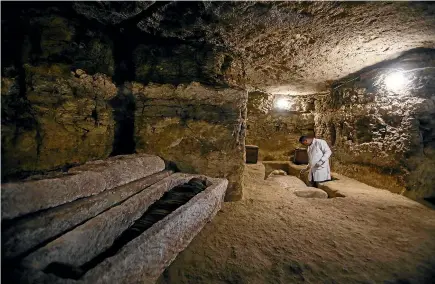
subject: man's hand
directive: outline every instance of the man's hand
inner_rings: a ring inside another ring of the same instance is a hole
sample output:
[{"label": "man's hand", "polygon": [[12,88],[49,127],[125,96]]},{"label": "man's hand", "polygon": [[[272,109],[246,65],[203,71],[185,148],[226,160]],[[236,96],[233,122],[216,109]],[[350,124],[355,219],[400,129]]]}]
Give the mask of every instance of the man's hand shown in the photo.
[{"label": "man's hand", "polygon": [[324,163],[325,162],[321,160],[319,161],[315,164],[315,166],[316,168],[321,167]]}]

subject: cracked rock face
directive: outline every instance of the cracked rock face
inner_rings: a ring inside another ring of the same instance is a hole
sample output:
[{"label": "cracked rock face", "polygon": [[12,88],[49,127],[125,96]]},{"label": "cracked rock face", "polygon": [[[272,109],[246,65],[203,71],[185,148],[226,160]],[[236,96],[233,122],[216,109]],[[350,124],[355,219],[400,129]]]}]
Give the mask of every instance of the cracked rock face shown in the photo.
[{"label": "cracked rock face", "polygon": [[108,156],[112,150],[112,144],[115,123],[112,116],[112,110],[109,106],[110,100],[117,94],[117,88],[106,75],[98,74],[91,76],[80,70],[73,74],[62,65],[38,66],[26,65],[26,76],[27,94],[26,98],[20,97],[18,83],[12,83],[2,91],[2,161],[3,175],[13,174],[17,172],[36,172],[55,169],[67,164],[82,163],[89,159],[104,158]]},{"label": "cracked rock face", "polygon": [[152,82],[157,83],[169,83],[174,84],[196,82],[202,82],[208,85],[219,85],[238,86],[243,85],[244,78],[241,60],[232,54],[209,45],[193,46],[185,44],[173,44],[164,46],[144,44],[140,44],[133,50],[133,61],[135,69],[135,80],[139,82],[146,83]]},{"label": "cracked rock face", "polygon": [[[230,72],[230,84],[274,93],[297,94],[323,92],[334,81],[367,66],[398,56],[402,52],[419,47],[433,48],[435,44],[435,5],[429,2],[395,2],[391,3],[377,2],[269,2],[265,1],[229,2],[185,2],[181,1],[165,2],[156,1],[128,2],[99,1],[95,2],[77,2],[59,5],[51,11],[73,20],[74,24],[58,19],[42,18],[38,25],[59,27],[48,34],[42,34],[42,39],[46,39],[41,46],[43,53],[48,56],[59,51],[66,56],[74,47],[69,42],[82,31],[76,26],[76,22],[88,21],[100,31],[104,31],[116,42],[121,41],[125,45],[134,45],[124,53],[133,54],[136,47],[157,42],[164,45],[162,51],[174,44],[184,50],[192,47],[199,49],[209,45],[211,51],[217,48],[238,58],[237,69],[244,69]],[[109,60],[111,50],[110,41],[104,39],[89,42],[85,39],[78,42],[77,53],[84,49],[88,53],[105,54],[82,63],[86,65],[98,60],[95,68],[103,64],[110,74],[113,70],[113,63]],[[148,63],[138,67],[139,74],[128,79],[137,81],[137,77],[154,78],[163,72]],[[156,64],[172,68],[174,63],[168,64],[166,55]],[[60,46],[52,42],[53,35],[62,39]],[[123,34],[123,38],[113,38],[113,33]],[[246,78],[234,80],[235,73]],[[78,62],[84,56],[79,56],[71,60]],[[156,56],[152,52],[148,52],[146,46],[145,54]],[[169,81],[159,80],[159,83],[173,83]],[[192,67],[197,63],[191,57]],[[40,15],[30,11],[27,15]],[[135,68],[133,64],[126,69]],[[101,36],[93,35],[97,39]]]},{"label": "cracked rock face", "polygon": [[243,90],[210,88],[197,83],[175,87],[171,85],[151,85],[145,86],[139,83],[135,83],[131,86],[131,91],[136,101],[135,124],[135,133],[136,149],[138,153],[154,153],[169,161],[174,161],[181,172],[198,173],[216,177],[223,177],[229,180],[226,200],[239,200],[242,196],[242,181],[244,166],[247,93]]},{"label": "cracked rock face", "polygon": [[131,2],[127,4],[98,2],[99,4],[81,2],[74,6],[77,12],[104,23],[119,23],[131,21],[144,32],[167,38],[174,38],[189,42],[205,42],[228,48],[243,57],[246,70],[247,87],[257,88],[276,93],[311,93],[324,91],[330,82],[362,68],[395,56],[401,52],[418,47],[435,47],[435,5],[429,2],[423,3],[398,2],[392,3],[369,2],[365,3],[341,2],[206,2]]},{"label": "cracked rock face", "polygon": [[[434,87],[433,79],[435,75],[435,53],[431,51],[410,54],[381,68],[377,68],[356,74],[345,79],[346,83],[338,85],[332,90],[331,94],[316,102],[316,110],[315,121],[316,134],[327,139],[333,148],[333,170],[361,180],[369,184],[383,188],[387,188],[394,192],[403,193],[414,198],[428,198],[435,195],[433,178],[434,174],[435,148],[435,99],[433,95]],[[395,75],[399,67],[409,71],[401,73],[403,77],[397,83],[402,86],[394,90],[386,84],[388,76]]]},{"label": "cracked rock face", "polygon": [[121,22],[130,18],[136,16],[144,10],[154,4],[154,1],[133,1],[129,2],[103,1],[96,1],[94,2],[74,2],[73,6],[76,11],[90,18],[96,19],[103,24],[108,24],[115,25],[121,23]]},{"label": "cracked rock face", "polygon": [[[277,160],[284,161],[289,160],[290,156],[294,154],[294,149],[302,146],[299,142],[300,135],[314,135],[314,96],[297,96],[290,98],[276,96],[261,92],[250,92],[248,96],[247,135],[246,140],[246,144],[251,144],[259,147],[259,160]],[[283,109],[277,108],[277,101],[284,100],[288,102],[290,109]]]}]

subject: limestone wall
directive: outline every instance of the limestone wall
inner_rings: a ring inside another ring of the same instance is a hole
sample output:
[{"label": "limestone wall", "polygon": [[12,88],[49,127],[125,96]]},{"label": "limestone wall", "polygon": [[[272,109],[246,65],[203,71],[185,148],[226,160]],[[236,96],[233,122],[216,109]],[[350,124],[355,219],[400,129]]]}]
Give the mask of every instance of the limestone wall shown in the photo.
[{"label": "limestone wall", "polygon": [[[34,6],[10,5],[11,14],[6,15],[2,27],[2,87],[1,91],[2,123],[2,181],[20,179],[39,174],[54,176],[61,175],[65,168],[91,160],[106,158],[110,155],[129,154],[137,152],[158,154],[176,164],[182,171],[229,178],[230,182],[228,200],[241,198],[241,176],[243,171],[246,104],[246,92],[230,88],[244,85],[243,64],[238,56],[220,47],[200,42],[166,39],[131,28],[105,26],[95,21],[81,17],[71,17],[71,12],[67,6],[46,3]],[[208,88],[192,83],[194,81],[223,89]],[[15,13],[21,13],[23,17],[14,17]],[[157,86],[152,83],[172,84]]]},{"label": "limestone wall", "polygon": [[[314,97],[303,96],[297,97],[281,97],[259,92],[250,92],[248,100],[247,132],[246,143],[259,146],[259,160],[289,160],[292,155],[295,148],[302,147],[298,141],[301,135],[314,134]],[[289,100],[289,109],[280,109],[276,108],[276,102],[281,98]]]},{"label": "limestone wall", "polygon": [[[421,53],[401,58],[381,68],[363,72],[346,79],[348,83],[336,85],[329,95],[316,101],[316,135],[324,136],[333,147],[333,170],[377,187],[383,188],[415,198],[426,198],[435,196],[435,185],[434,181],[435,171],[435,109],[434,82],[435,72],[433,68],[435,56],[431,53]],[[403,73],[402,86],[393,90],[386,85],[385,80],[389,74],[396,72],[399,68],[412,71]]]},{"label": "limestone wall", "polygon": [[62,65],[37,66],[25,65],[26,87],[26,95],[22,96],[19,90],[20,86],[16,80],[2,78],[2,176],[51,170],[70,164],[80,164],[92,159],[108,157],[112,150],[114,123],[110,101],[117,93],[116,87],[107,76],[100,74],[90,76],[80,70],[76,73],[72,73]]},{"label": "limestone wall", "polygon": [[199,44],[195,46],[190,44],[184,43],[163,42],[159,44],[147,44],[141,43],[134,48],[132,58],[135,71],[134,80],[141,83],[146,84],[150,82],[159,83],[169,83],[177,85],[181,83],[200,82],[209,85],[221,85],[243,87],[245,82],[242,60],[237,56],[220,48],[214,47],[210,45]]},{"label": "limestone wall", "polygon": [[111,78],[114,72],[114,62],[111,40],[98,29],[90,27],[79,20],[59,15],[63,13],[58,8],[48,7],[41,9],[28,9],[22,8],[22,18],[5,14],[2,39],[2,76],[1,103],[2,113],[2,181],[12,178],[22,178],[30,174],[41,173],[75,164],[80,164],[90,160],[108,157],[112,151],[115,124],[110,103],[117,93],[117,89]]},{"label": "limestone wall", "polygon": [[136,101],[135,124],[135,134],[136,152],[141,153],[146,153],[159,155],[166,160],[174,162],[181,172],[206,174],[212,177],[226,177],[229,181],[229,185],[225,200],[236,200],[242,198],[242,178],[244,166],[245,144],[245,126],[247,95],[245,91],[234,89],[222,89],[206,87],[198,83],[177,86],[169,85],[149,85],[145,86],[139,83],[133,83],[130,87]]}]

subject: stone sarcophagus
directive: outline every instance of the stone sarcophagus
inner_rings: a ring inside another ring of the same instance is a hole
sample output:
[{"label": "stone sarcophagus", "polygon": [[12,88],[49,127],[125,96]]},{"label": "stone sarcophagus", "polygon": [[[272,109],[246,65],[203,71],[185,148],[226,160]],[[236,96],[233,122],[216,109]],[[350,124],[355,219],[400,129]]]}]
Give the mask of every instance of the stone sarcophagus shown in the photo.
[{"label": "stone sarcophagus", "polygon": [[54,178],[6,184],[2,184],[2,279],[7,283],[153,283],[163,271],[188,244],[207,222],[211,220],[220,208],[229,182],[225,179],[211,178],[206,176],[180,173],[165,170],[165,162],[158,157],[149,155],[130,155],[113,157],[102,161],[89,162],[81,166],[73,168],[63,176]]}]

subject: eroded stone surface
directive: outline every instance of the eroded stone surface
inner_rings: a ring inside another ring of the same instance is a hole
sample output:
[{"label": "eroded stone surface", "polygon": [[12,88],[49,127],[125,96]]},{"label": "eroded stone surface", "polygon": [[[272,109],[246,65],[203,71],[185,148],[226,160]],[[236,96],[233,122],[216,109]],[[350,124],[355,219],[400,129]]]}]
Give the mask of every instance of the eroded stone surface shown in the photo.
[{"label": "eroded stone surface", "polygon": [[3,251],[3,257],[8,258],[15,257],[59,234],[95,216],[105,210],[128,198],[134,194],[170,175],[172,171],[164,171],[141,179],[88,198],[80,199],[38,214],[30,216],[14,223],[6,229],[2,227]]},{"label": "eroded stone surface", "polygon": [[[249,92],[248,97],[247,134],[245,143],[259,146],[259,159],[264,161],[273,160],[278,160],[282,161],[289,160],[293,154],[295,149],[300,147],[299,138],[302,135],[314,135],[314,106],[315,96],[302,96],[298,97],[276,96],[260,92]],[[279,101],[283,99],[285,108],[279,108]]]},{"label": "eroded stone surface", "polygon": [[59,64],[44,66],[36,66],[26,65],[26,98],[20,94],[18,79],[12,84],[2,90],[2,176],[11,175],[22,172],[34,172],[52,170],[70,164],[84,163],[89,160],[108,157],[111,152],[114,133],[114,122],[110,105],[110,100],[116,95],[117,89],[107,75],[97,74],[92,76],[84,74],[80,75],[72,74],[67,66]]},{"label": "eroded stone surface", "polygon": [[99,160],[87,163],[81,166],[70,169],[70,175],[64,177],[34,181],[10,183],[3,184],[1,189],[2,211],[2,219],[9,219],[26,214],[70,202],[79,198],[94,195],[106,190],[129,183],[130,182],[161,171],[165,168],[165,163],[160,157],[143,154],[142,155],[118,156],[105,160]]},{"label": "eroded stone surface", "polygon": [[141,44],[136,47],[133,52],[133,63],[135,67],[135,81],[146,84],[150,82],[178,84],[182,83],[199,82],[209,85],[232,86],[244,87],[244,75],[243,62],[241,57],[224,48],[204,43],[196,46],[192,46],[186,43],[172,43],[167,45],[151,44]]},{"label": "eroded stone surface", "polygon": [[[229,54],[240,56],[248,87],[279,93],[296,93],[324,91],[331,82],[357,70],[397,55],[401,52],[418,47],[433,47],[435,21],[433,15],[434,7],[430,3],[416,2],[338,2],[302,2],[292,1],[278,2],[236,1],[225,3],[208,1],[192,2],[175,1],[169,2],[150,2],[136,3],[96,2],[80,2],[67,5],[54,5],[46,15],[38,11],[38,6],[25,15],[43,17],[46,31],[53,26],[52,21],[58,25],[42,37],[44,41],[43,48],[52,47],[52,54],[70,55],[66,52],[73,48],[76,34],[86,34],[87,30],[58,17],[50,21],[50,17],[57,13],[78,16],[86,25],[96,27],[107,26],[111,32],[129,35],[132,42],[141,37],[147,43],[153,40],[168,45],[186,44],[191,47],[210,45],[225,49]],[[81,46],[79,41],[75,52],[82,50],[92,51],[91,44],[85,41]],[[169,66],[182,67],[163,60],[161,67]],[[162,72],[151,65],[147,65],[157,73]],[[169,75],[174,69],[165,72]],[[98,55],[93,61],[101,59]],[[56,36],[63,40],[55,40]]]},{"label": "eroded stone surface", "polygon": [[[111,78],[114,74],[114,57],[112,53],[112,39],[99,28],[88,25],[75,17],[70,17],[64,12],[67,5],[62,7],[41,3],[29,3],[22,5],[12,4],[5,6],[2,39],[4,54],[2,61],[2,94],[1,98],[2,118],[2,180],[20,178],[49,171],[62,169],[91,160],[105,158],[111,154],[115,123],[113,118],[110,102],[116,94],[117,90]],[[13,85],[5,84],[4,78],[15,83]]]},{"label": "eroded stone surface", "polygon": [[[254,2],[214,2],[206,1],[186,4],[182,2],[156,3],[148,7],[144,7],[144,14],[135,17],[135,13],[124,13],[123,17],[130,20],[146,33],[158,34],[165,38],[175,38],[186,41],[202,41],[229,48],[243,55],[247,79],[249,85],[275,92],[313,92],[325,90],[329,82],[345,76],[362,68],[389,58],[403,51],[422,46],[433,47],[435,19],[433,15],[434,6],[428,3],[389,2],[366,2],[362,3],[346,2]],[[88,17],[104,21],[119,19],[119,15],[110,16],[113,11],[102,5],[97,10],[93,7],[78,11]],[[87,2],[84,6],[96,6]]]},{"label": "eroded stone surface", "polygon": [[132,17],[136,16],[144,10],[145,10],[155,3],[153,1],[133,2],[120,3],[107,1],[108,2],[98,2],[92,3],[78,2],[74,2],[73,6],[76,11],[89,17],[95,19],[104,24],[117,24]]},{"label": "eroded stone surface", "polygon": [[223,177],[229,180],[227,195],[227,200],[236,200],[242,197],[242,180],[245,161],[244,155],[245,149],[245,126],[247,94],[243,90],[224,88],[211,88],[195,83],[175,87],[171,85],[152,85],[144,86],[138,83],[134,83],[131,88],[136,99],[135,138],[137,152],[156,154],[167,160],[175,162],[180,171],[188,173],[199,173],[214,177]]},{"label": "eroded stone surface", "polygon": [[[435,195],[434,173],[435,157],[435,101],[433,96],[435,69],[435,53],[430,50],[421,50],[420,52],[410,53],[397,60],[383,66],[351,75],[342,82],[338,82],[330,94],[316,101],[316,111],[315,122],[317,135],[326,139],[332,147],[332,170],[354,178],[376,187],[385,188],[397,193],[403,193],[414,198],[427,198]],[[399,68],[407,71],[402,73],[401,86],[394,90],[385,83],[388,76],[396,73]]]},{"label": "eroded stone surface", "polygon": [[[122,83],[137,80],[147,84],[154,81],[176,84],[197,80],[205,84],[242,86],[247,89],[260,89],[275,93],[303,94],[326,90],[333,81],[361,68],[398,55],[402,52],[418,47],[434,48],[434,7],[431,3],[329,2],[189,2],[122,3],[26,4],[5,4],[4,37],[2,41],[6,49],[2,73],[6,75],[2,85],[2,174],[17,174],[21,172],[46,171],[89,160],[107,157],[111,150],[114,124],[105,94],[112,98],[114,89],[106,77],[102,81],[98,72],[114,77],[114,81]],[[365,119],[351,120],[339,125],[329,123],[328,110],[321,110],[323,118],[316,118],[316,134],[322,134],[340,128],[361,128],[361,132],[367,132],[366,125],[378,125],[378,118],[386,119],[385,124],[396,133],[387,137],[388,144],[395,149],[386,149],[378,142],[353,142],[352,151],[358,155],[358,163],[363,164],[372,158],[379,164],[376,175],[387,179],[396,192],[403,192],[407,187],[420,188],[433,188],[432,178],[433,159],[422,158],[432,156],[432,149],[425,146],[417,158],[413,155],[402,169],[393,163],[403,158],[395,153],[408,147],[406,140],[417,146],[415,119],[404,119],[400,131],[396,127],[398,117],[392,118],[387,114],[401,108],[400,104],[383,102],[385,107],[375,108],[378,114],[360,114]],[[287,156],[285,138],[294,141],[301,129],[295,129],[292,124],[304,125],[303,130],[312,129],[312,118],[296,119],[283,116],[266,119],[258,124],[283,131],[265,131],[265,137],[275,137],[279,145],[270,156],[274,159]],[[432,116],[424,115],[418,118],[421,136],[430,137]],[[429,98],[423,102],[419,98],[407,102],[417,106],[419,112],[425,107],[431,107]],[[184,105],[178,110],[181,123],[186,122]],[[428,79],[426,75],[414,79],[418,86]],[[383,127],[373,129],[377,140],[382,135]],[[339,115],[361,111],[355,108],[347,109]],[[93,86],[92,90],[81,91],[81,87],[76,85]],[[390,153],[378,159],[372,152]],[[357,104],[359,93],[347,102]],[[358,170],[368,176],[364,166],[358,165]],[[359,92],[364,84],[346,93]],[[180,145],[180,136],[169,145]],[[79,84],[67,76],[71,75],[80,80]],[[407,138],[407,131],[413,132],[411,139]],[[425,181],[421,184],[418,176],[423,176]],[[365,98],[366,104],[371,104],[370,98]],[[133,146],[126,153],[135,152]],[[281,134],[288,130],[293,135]],[[335,103],[326,104],[333,109]],[[414,92],[419,92],[420,88],[413,88]],[[398,171],[407,173],[403,177]],[[260,149],[267,147],[268,141]]]},{"label": "eroded stone surface", "polygon": [[270,177],[274,175],[278,175],[285,176],[288,174],[283,170],[274,170],[267,176]]}]

